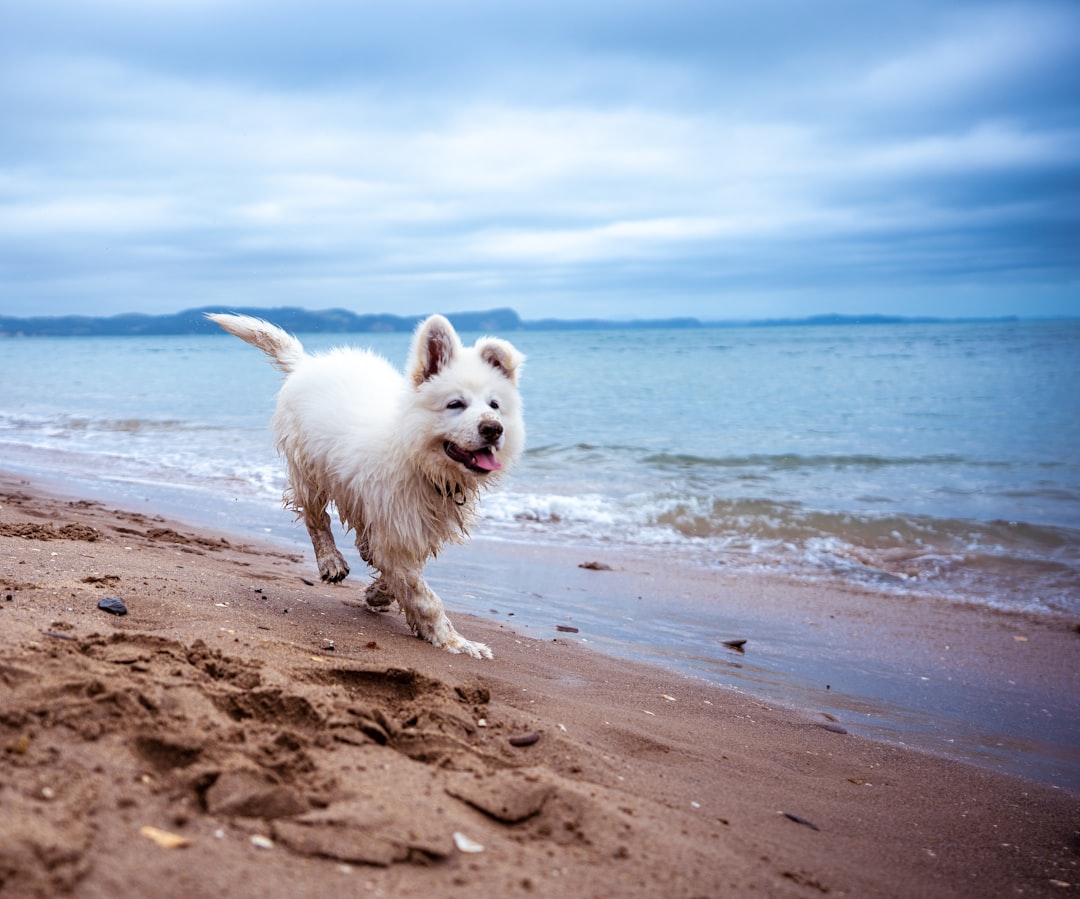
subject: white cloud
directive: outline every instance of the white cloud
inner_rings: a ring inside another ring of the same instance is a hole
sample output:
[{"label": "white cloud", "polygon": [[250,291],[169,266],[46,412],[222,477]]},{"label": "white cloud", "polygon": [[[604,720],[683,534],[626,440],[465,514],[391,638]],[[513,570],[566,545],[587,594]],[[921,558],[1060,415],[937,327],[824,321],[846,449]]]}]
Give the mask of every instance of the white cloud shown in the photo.
[{"label": "white cloud", "polygon": [[1080,131],[1046,131],[1034,133],[1016,127],[1008,123],[989,122],[958,133],[935,134],[884,144],[870,149],[860,160],[861,167],[876,174],[923,172],[954,172],[958,174],[981,170],[1014,170],[1018,168],[1049,166],[1072,162],[1080,145]]},{"label": "white cloud", "polygon": [[928,107],[971,102],[997,90],[1009,91],[1017,82],[1061,64],[1067,64],[1075,54],[1078,22],[1076,10],[1057,4],[1034,3],[1010,5],[989,4],[947,13],[946,26],[941,33],[927,35],[925,40],[896,55],[881,59],[852,84],[852,92],[866,102],[889,106]]},{"label": "white cloud", "polygon": [[11,235],[38,235],[44,239],[73,232],[107,234],[122,234],[178,225],[183,219],[173,207],[170,198],[111,196],[98,195],[71,199],[50,199],[24,204],[6,204],[0,211],[0,233]]},{"label": "white cloud", "polygon": [[358,6],[321,3],[310,23],[294,11],[241,5],[166,6],[158,20],[135,9],[104,22],[63,18],[64,0],[52,0],[46,12],[63,26],[44,30],[0,56],[0,110],[7,127],[0,153],[0,289],[28,304],[81,302],[107,284],[111,301],[131,306],[147,297],[246,291],[255,299],[297,293],[308,306],[407,298],[418,307],[433,284],[480,306],[550,289],[549,298],[576,295],[575,310],[591,296],[652,297],[658,284],[682,285],[686,312],[706,284],[739,278],[748,292],[787,277],[793,291],[827,295],[829,284],[863,280],[871,290],[890,252],[916,280],[922,257],[936,279],[945,228],[966,235],[948,242],[947,254],[974,273],[1000,248],[1031,266],[1076,278],[1076,265],[1038,231],[1061,227],[1080,154],[1064,50],[1080,33],[1067,5],[884,4],[881,25],[865,8],[826,2],[814,22],[792,5],[780,28],[768,4],[631,6],[607,25],[596,11],[554,7],[524,29],[517,9],[470,4],[462,14],[478,28],[457,27],[445,9],[421,5],[445,31],[416,31],[405,12],[383,12],[352,38]]}]

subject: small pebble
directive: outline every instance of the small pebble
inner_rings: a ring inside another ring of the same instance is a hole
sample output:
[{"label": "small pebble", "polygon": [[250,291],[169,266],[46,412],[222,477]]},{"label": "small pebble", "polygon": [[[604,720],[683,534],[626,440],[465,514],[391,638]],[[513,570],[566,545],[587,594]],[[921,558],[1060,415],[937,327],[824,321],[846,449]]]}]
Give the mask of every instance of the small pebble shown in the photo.
[{"label": "small pebble", "polygon": [[7,751],[19,755],[23,755],[27,753],[30,747],[31,741],[31,736],[25,733],[9,742],[7,746]]},{"label": "small pebble", "polygon": [[251,836],[250,839],[251,844],[256,847],[262,849],[273,849],[274,847],[273,841],[269,838],[265,836],[256,834]]},{"label": "small pebble", "polygon": [[820,828],[808,820],[787,812],[780,812],[784,817],[793,822],[810,828],[816,831],[820,831]]},{"label": "small pebble", "polygon": [[509,737],[508,741],[511,746],[520,747],[524,747],[532,745],[538,742],[540,738],[540,734],[535,732]]},{"label": "small pebble", "polygon": [[485,847],[459,832],[454,832],[453,839],[456,847],[460,852],[467,853],[478,853],[483,852]]},{"label": "small pebble", "polygon": [[119,598],[113,597],[107,597],[98,602],[98,608],[108,613],[120,616],[126,615],[128,611],[125,605]]},{"label": "small pebble", "polygon": [[191,841],[185,837],[151,826],[145,826],[140,829],[140,834],[146,838],[154,842],[163,848],[170,849],[183,848],[189,846]]}]

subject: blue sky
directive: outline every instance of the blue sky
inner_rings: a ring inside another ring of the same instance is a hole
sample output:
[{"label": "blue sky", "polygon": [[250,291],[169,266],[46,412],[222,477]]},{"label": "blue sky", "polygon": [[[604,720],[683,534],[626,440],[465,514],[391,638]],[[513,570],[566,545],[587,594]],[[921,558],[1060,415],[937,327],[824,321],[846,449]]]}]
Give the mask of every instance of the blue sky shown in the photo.
[{"label": "blue sky", "polygon": [[773,317],[834,312],[957,315],[1080,315],[1080,4],[1074,2],[963,2],[959,0],[592,0],[525,2],[510,0],[307,0],[36,0],[0,8],[0,314],[167,312],[203,305],[292,305],[419,313],[512,306],[525,317]]}]

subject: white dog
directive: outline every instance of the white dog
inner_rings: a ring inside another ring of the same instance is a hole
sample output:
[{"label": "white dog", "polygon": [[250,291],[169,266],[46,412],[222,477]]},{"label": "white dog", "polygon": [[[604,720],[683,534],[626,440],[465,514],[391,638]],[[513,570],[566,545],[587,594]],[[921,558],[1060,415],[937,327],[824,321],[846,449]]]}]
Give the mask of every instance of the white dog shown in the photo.
[{"label": "white dog", "polygon": [[492,658],[489,646],[464,639],[448,620],[441,601],[422,577],[424,565],[447,542],[465,542],[481,489],[493,486],[524,450],[524,432],[517,383],[524,357],[508,342],[485,336],[466,349],[448,320],[436,314],[423,322],[414,335],[405,377],[372,351],[344,348],[309,356],[296,338],[262,320],[242,315],[212,314],[207,317],[241,339],[263,350],[286,376],[273,419],[277,448],[287,462],[290,486],[284,501],[306,523],[322,579],[336,583],[348,575],[349,567],[334,543],[327,507],[332,502],[344,526],[354,530],[359,554],[379,575],[366,590],[367,605],[378,610],[397,600],[413,632],[438,647],[479,658]]}]

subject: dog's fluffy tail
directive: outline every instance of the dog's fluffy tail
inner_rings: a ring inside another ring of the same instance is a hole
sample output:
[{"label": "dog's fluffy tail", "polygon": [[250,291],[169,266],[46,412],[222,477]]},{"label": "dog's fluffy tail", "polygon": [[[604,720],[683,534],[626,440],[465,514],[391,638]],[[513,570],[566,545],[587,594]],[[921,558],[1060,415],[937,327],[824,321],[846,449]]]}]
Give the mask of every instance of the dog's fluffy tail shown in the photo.
[{"label": "dog's fluffy tail", "polygon": [[264,351],[271,359],[273,365],[283,372],[290,373],[295,369],[305,355],[303,347],[299,340],[281,329],[263,320],[245,315],[210,313],[205,316],[240,339]]}]

